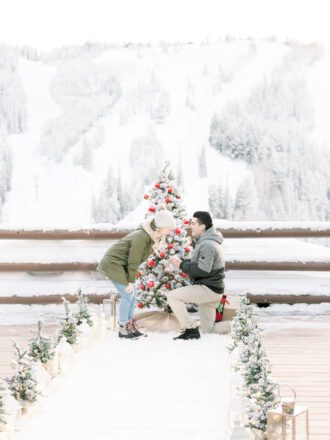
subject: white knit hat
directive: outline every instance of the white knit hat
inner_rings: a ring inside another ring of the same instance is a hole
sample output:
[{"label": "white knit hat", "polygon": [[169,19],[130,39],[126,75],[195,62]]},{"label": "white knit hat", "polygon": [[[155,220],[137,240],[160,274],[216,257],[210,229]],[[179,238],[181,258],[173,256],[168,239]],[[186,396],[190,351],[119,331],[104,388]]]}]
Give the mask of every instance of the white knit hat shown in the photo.
[{"label": "white knit hat", "polygon": [[173,228],[177,225],[176,224],[175,220],[172,214],[169,210],[160,210],[155,214],[154,218],[155,222],[155,226],[158,228],[166,227],[167,228]]}]

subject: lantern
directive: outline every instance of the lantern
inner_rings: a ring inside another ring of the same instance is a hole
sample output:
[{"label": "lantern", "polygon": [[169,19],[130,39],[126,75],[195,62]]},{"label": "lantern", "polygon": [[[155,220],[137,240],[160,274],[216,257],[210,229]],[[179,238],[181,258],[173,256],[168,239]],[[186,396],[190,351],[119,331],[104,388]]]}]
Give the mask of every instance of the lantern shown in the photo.
[{"label": "lantern", "polygon": [[110,327],[112,330],[116,330],[117,326],[118,307],[120,298],[120,295],[116,293],[111,293],[110,296],[109,303],[110,307],[109,311]]},{"label": "lantern", "polygon": [[308,408],[295,405],[296,398],[296,394],[293,388],[288,385],[284,385],[292,390],[294,397],[282,397],[280,393],[280,386],[279,389],[279,393],[281,401],[280,405],[276,408],[267,412],[267,440],[304,440],[309,438]]},{"label": "lantern", "polygon": [[65,373],[68,371],[71,358],[72,358],[73,353],[73,349],[71,345],[63,338],[62,337],[59,343],[56,348],[57,352],[58,352],[59,362],[59,368],[61,372],[61,373]]}]

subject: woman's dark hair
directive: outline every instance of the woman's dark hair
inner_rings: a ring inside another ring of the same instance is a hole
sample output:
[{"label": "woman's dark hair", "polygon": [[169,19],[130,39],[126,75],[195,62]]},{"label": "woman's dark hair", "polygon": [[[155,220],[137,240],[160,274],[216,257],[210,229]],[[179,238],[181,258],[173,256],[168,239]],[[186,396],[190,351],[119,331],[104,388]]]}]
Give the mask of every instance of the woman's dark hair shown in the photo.
[{"label": "woman's dark hair", "polygon": [[198,211],[193,214],[193,217],[197,219],[199,224],[204,224],[205,226],[205,230],[206,230],[213,226],[212,218],[209,212],[203,211]]}]

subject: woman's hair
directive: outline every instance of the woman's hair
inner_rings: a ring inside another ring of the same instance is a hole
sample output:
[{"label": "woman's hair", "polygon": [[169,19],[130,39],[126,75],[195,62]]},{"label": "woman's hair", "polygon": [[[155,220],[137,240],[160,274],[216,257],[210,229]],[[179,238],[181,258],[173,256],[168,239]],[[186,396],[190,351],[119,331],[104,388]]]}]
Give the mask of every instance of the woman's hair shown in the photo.
[{"label": "woman's hair", "polygon": [[197,219],[199,224],[201,225],[204,224],[205,226],[205,230],[206,230],[213,226],[213,223],[212,218],[209,212],[203,211],[198,211],[193,214],[193,217]]}]

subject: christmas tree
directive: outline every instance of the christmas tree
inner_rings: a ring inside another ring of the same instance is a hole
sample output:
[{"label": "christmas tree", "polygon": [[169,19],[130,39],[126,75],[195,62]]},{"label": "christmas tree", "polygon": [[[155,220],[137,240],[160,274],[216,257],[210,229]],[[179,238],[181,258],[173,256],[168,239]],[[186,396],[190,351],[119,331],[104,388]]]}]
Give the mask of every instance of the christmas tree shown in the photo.
[{"label": "christmas tree", "polygon": [[148,194],[143,197],[150,202],[146,218],[161,210],[167,209],[172,213],[177,222],[176,228],[166,238],[162,246],[155,252],[139,268],[135,285],[138,299],[138,308],[149,307],[153,305],[166,308],[167,304],[166,292],[190,284],[187,274],[169,264],[168,260],[170,256],[177,255],[182,258],[190,258],[192,247],[191,238],[187,236],[186,230],[189,225],[189,221],[182,201],[180,192],[175,183],[174,176],[167,161],[163,170]]},{"label": "christmas tree", "polygon": [[76,325],[80,325],[84,322],[86,322],[90,327],[93,326],[93,321],[92,321],[90,312],[89,312],[87,304],[88,304],[88,298],[82,294],[81,289],[79,289],[77,293],[78,301],[78,311],[74,316],[76,320]]},{"label": "christmas tree", "polygon": [[3,394],[6,389],[4,385],[0,379],[0,423],[2,423],[6,424],[6,420],[5,416],[7,415],[5,408],[4,399],[4,394]]},{"label": "christmas tree", "polygon": [[54,348],[50,338],[45,337],[41,334],[42,326],[42,322],[40,319],[38,322],[38,335],[34,338],[30,339],[29,344],[29,356],[36,361],[40,361],[41,363],[45,364],[55,356]]},{"label": "christmas tree", "polygon": [[72,315],[69,307],[69,303],[64,297],[62,298],[65,309],[65,317],[61,322],[61,328],[58,339],[59,340],[63,337],[65,338],[68,343],[72,345],[77,343],[78,332],[75,318]]},{"label": "christmas tree", "polygon": [[32,359],[27,356],[27,351],[21,351],[21,350],[15,341],[13,341],[14,348],[16,361],[12,364],[16,371],[12,377],[6,379],[10,390],[15,399],[19,401],[28,402],[33,402],[37,400],[38,393],[37,388],[37,381],[34,375],[32,368]]}]

